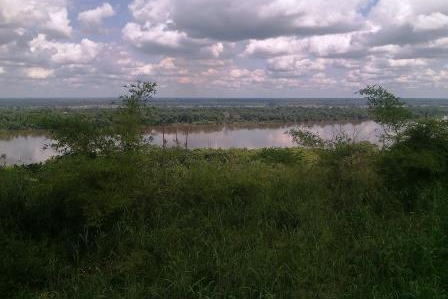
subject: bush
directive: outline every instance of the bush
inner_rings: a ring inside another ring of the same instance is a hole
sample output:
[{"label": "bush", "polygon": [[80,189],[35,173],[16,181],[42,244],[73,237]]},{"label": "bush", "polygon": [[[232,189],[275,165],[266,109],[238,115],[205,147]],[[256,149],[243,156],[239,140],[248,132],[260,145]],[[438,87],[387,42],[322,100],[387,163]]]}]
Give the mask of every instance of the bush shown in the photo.
[{"label": "bush", "polygon": [[446,183],[448,179],[448,122],[439,120],[432,120],[428,121],[414,123],[408,126],[405,131],[401,133],[400,140],[391,146],[389,150],[385,152],[381,162],[381,166],[385,176],[386,182],[390,187],[403,193],[408,205],[412,205],[415,200],[420,189],[440,181]]},{"label": "bush", "polygon": [[402,134],[401,141],[394,144],[386,153],[384,157],[384,168],[392,184],[401,186],[405,185],[416,186],[436,180],[448,178],[448,121],[443,121],[434,120],[411,124]]},{"label": "bush", "polygon": [[256,158],[261,160],[267,163],[273,163],[292,164],[297,163],[303,160],[304,154],[300,149],[284,148],[263,148],[257,154]]}]

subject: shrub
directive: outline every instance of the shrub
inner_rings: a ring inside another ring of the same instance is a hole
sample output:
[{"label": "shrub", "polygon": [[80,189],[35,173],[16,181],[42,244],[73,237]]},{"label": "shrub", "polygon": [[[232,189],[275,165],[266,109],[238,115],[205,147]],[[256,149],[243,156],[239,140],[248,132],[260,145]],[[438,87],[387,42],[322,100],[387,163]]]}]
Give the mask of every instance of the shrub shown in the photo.
[{"label": "shrub", "polygon": [[431,120],[427,121],[410,124],[406,130],[401,134],[400,141],[393,144],[389,150],[385,152],[381,164],[387,183],[390,187],[401,192],[406,203],[409,208],[413,205],[418,193],[419,189],[439,181],[447,182],[448,178],[448,122],[440,120]]}]

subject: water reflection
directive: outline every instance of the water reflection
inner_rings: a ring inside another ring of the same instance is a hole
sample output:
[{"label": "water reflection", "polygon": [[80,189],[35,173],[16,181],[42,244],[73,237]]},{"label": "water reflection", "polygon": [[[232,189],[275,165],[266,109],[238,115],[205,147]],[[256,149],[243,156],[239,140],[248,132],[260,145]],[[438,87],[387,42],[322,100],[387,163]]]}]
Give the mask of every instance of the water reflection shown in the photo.
[{"label": "water reflection", "polygon": [[[172,125],[164,127],[147,128],[145,137],[153,136],[153,143],[160,146],[165,138],[167,146],[186,146],[191,149],[198,148],[250,148],[248,149],[267,147],[288,147],[293,145],[290,136],[284,133],[292,128],[301,127],[310,130],[325,139],[331,139],[341,132],[345,132],[353,139],[359,141],[369,141],[377,144],[381,130],[379,125],[372,121],[366,121],[357,123],[322,123],[296,124],[254,124],[220,125],[215,124],[199,125]],[[6,154],[6,164],[26,164],[44,161],[57,154],[52,148],[44,150],[45,145],[51,143],[44,132],[20,132],[16,133],[6,132],[0,133],[0,155]],[[0,163],[5,162],[0,159]]]},{"label": "water reflection", "polygon": [[4,163],[9,165],[14,164],[29,164],[44,161],[57,153],[52,149],[44,149],[45,145],[51,142],[43,132],[31,132],[4,132],[0,133],[0,157],[3,153],[7,157],[0,159],[0,164]]},{"label": "water reflection", "polygon": [[152,128],[148,130],[146,136],[152,135],[155,144],[161,145],[164,138],[167,146],[174,146],[177,144],[184,147],[186,142],[189,148],[250,148],[248,149],[267,147],[288,147],[293,146],[291,137],[284,133],[293,128],[300,127],[309,130],[325,139],[331,139],[341,132],[347,133],[353,140],[360,141],[368,141],[373,143],[377,143],[381,129],[379,125],[372,121],[367,121],[356,123],[323,123],[297,124],[252,124],[248,125],[244,124],[234,125],[182,125]]}]

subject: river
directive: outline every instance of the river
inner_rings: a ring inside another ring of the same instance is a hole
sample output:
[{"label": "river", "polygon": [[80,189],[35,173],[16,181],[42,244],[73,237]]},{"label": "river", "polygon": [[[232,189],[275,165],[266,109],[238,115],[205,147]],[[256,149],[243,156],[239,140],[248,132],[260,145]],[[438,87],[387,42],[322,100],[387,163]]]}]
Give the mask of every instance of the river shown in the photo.
[{"label": "river", "polygon": [[[153,136],[152,144],[161,145],[164,138],[167,146],[177,145],[191,149],[200,148],[246,148],[251,149],[267,147],[288,147],[293,146],[291,137],[285,132],[298,126],[309,130],[327,140],[332,138],[341,132],[345,132],[353,139],[360,141],[378,142],[378,136],[381,132],[380,126],[372,121],[363,121],[365,122],[327,123],[289,124],[251,124],[219,125],[215,124],[197,125],[171,125],[164,127],[156,127],[148,128],[145,137]],[[40,131],[24,132],[0,132],[0,155],[5,154],[7,158],[0,158],[0,164],[27,164],[41,162],[57,154],[53,149],[45,146],[53,142],[45,132]]]}]

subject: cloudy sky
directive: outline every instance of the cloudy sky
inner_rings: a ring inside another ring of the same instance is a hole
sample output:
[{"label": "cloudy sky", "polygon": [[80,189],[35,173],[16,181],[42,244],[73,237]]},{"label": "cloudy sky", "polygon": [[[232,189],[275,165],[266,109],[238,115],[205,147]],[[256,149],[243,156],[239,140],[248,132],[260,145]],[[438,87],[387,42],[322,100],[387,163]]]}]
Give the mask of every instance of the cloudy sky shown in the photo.
[{"label": "cloudy sky", "polygon": [[448,0],[153,0],[111,1],[81,0],[0,0],[0,97],[115,96],[122,91],[121,85],[138,79],[156,81],[159,85],[159,96],[250,97],[309,97],[352,96],[354,91],[367,84],[381,84],[404,97],[448,97]]}]

